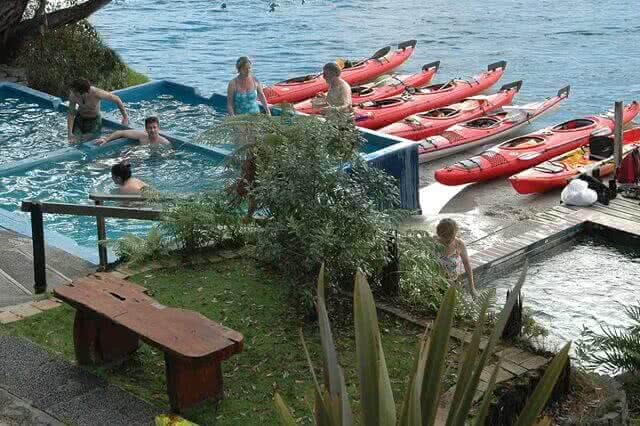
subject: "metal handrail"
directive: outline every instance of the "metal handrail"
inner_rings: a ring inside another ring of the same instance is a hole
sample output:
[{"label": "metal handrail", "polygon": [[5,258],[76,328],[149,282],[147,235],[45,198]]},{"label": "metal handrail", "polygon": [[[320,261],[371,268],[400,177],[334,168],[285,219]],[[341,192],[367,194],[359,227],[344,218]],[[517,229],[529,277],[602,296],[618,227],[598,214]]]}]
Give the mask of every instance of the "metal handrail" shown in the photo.
[{"label": "metal handrail", "polygon": [[45,244],[43,214],[57,214],[81,216],[96,216],[100,270],[106,270],[108,265],[107,251],[105,246],[99,242],[106,240],[106,229],[105,218],[120,218],[142,220],[160,220],[163,212],[157,209],[107,206],[101,205],[106,198],[112,201],[140,201],[144,199],[139,196],[114,196],[105,196],[105,199],[93,198],[97,205],[86,205],[50,202],[42,202],[35,200],[24,200],[21,204],[21,211],[30,213],[33,245],[34,277],[34,290],[36,294],[45,292],[47,288],[46,274]]}]

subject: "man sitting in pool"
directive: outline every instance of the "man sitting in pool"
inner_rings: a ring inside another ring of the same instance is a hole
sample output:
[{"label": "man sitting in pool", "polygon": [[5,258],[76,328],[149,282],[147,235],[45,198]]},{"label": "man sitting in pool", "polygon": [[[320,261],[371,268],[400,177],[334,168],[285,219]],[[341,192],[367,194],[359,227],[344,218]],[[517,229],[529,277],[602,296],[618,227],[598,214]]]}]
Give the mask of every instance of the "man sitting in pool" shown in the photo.
[{"label": "man sitting in pool", "polygon": [[124,105],[119,97],[111,93],[92,86],[88,80],[81,78],[73,81],[70,87],[69,100],[69,111],[67,119],[68,131],[68,138],[70,143],[86,141],[100,134],[102,127],[102,121],[100,113],[100,100],[107,100],[116,103],[122,115],[122,125],[128,125],[128,115]]},{"label": "man sitting in pool", "polygon": [[136,139],[140,144],[159,145],[167,145],[171,143],[168,140],[159,134],[159,122],[158,117],[152,116],[145,119],[145,130],[118,130],[104,137],[99,138],[96,142],[96,144],[101,145],[113,140],[123,138]]},{"label": "man sitting in pool", "polygon": [[119,192],[122,194],[140,194],[147,185],[139,179],[132,177],[131,166],[128,162],[121,162],[112,166],[111,171],[112,180],[113,180],[115,184],[119,186]]}]

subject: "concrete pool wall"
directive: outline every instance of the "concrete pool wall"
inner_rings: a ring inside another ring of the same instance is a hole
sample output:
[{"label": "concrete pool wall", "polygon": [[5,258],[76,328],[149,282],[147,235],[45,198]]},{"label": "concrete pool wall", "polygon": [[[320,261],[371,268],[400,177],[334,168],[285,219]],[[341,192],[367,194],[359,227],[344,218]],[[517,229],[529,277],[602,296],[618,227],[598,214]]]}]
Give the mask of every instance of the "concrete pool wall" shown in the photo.
[{"label": "concrete pool wall", "polygon": [[[368,143],[381,149],[362,155],[370,164],[385,171],[397,179],[401,196],[401,207],[419,211],[418,187],[419,183],[417,144],[369,130],[361,129],[361,133]],[[134,141],[127,139],[118,139],[105,146],[95,146],[91,141],[72,147],[68,146],[56,150],[0,165],[0,177],[16,175],[49,164],[78,159],[119,150]],[[207,98],[198,94],[195,88],[167,81],[161,80],[127,88],[115,92],[125,103],[145,100],[162,95],[170,95],[178,101],[191,105],[206,104],[220,111],[226,111],[226,97],[216,93]],[[60,98],[14,83],[0,83],[0,99],[13,97],[23,99],[40,107],[67,114],[68,108]],[[97,250],[81,246],[67,237],[52,231],[46,231],[46,239],[48,244],[66,251],[96,264]],[[194,144],[167,132],[161,132],[173,143],[181,148],[221,160],[231,152],[219,147]],[[26,216],[0,209],[0,226],[27,236],[31,235],[29,220]],[[128,128],[119,124],[115,105],[104,102],[103,107],[103,126],[112,130]],[[275,113],[280,113],[276,108]]]}]

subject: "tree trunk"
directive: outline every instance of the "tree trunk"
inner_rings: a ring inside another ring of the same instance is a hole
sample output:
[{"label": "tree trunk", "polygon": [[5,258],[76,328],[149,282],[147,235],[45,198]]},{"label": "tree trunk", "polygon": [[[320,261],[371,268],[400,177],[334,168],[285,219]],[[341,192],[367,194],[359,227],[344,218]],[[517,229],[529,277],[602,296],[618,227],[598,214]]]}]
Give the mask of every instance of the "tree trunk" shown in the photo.
[{"label": "tree trunk", "polygon": [[5,41],[11,29],[15,27],[21,20],[29,0],[2,0],[0,3],[0,42]]},{"label": "tree trunk", "polygon": [[38,35],[42,25],[46,23],[47,28],[51,30],[70,24],[77,22],[89,16],[104,6],[111,2],[111,0],[90,0],[75,6],[65,8],[46,14],[38,15],[31,19],[24,21],[20,21],[29,0],[0,0],[0,37],[2,35],[0,52],[7,54],[9,53],[5,50],[11,46],[16,46],[21,42],[27,39]]}]

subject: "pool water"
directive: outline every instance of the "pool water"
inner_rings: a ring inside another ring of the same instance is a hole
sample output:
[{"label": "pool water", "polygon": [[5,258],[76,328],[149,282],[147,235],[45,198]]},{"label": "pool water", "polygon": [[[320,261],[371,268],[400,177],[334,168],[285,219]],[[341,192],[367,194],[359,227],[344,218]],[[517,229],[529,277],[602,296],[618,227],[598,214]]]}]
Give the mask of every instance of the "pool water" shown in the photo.
[{"label": "pool water", "polygon": [[[110,169],[112,165],[126,159],[131,163],[133,175],[153,187],[164,192],[187,194],[217,188],[221,185],[224,174],[223,161],[185,150],[175,150],[171,148],[153,148],[136,145],[125,148],[115,156],[103,154],[95,158],[60,162],[29,171],[19,176],[9,176],[0,178],[0,207],[10,211],[19,210],[19,200],[31,198],[47,201],[78,203],[89,203],[88,196],[91,192],[110,193],[118,192],[111,178]],[[95,217],[78,217],[63,215],[45,215],[45,226],[49,229],[63,234],[73,239],[81,246],[94,247],[97,241]],[[107,219],[108,238],[115,239],[128,232],[145,235],[153,222],[113,219]]]},{"label": "pool water", "polygon": [[[558,347],[570,340],[576,341],[579,337],[584,325],[596,331],[600,330],[599,323],[604,322],[610,326],[624,326],[632,323],[621,308],[621,304],[637,303],[640,280],[640,251],[623,246],[584,236],[576,239],[574,245],[560,253],[530,265],[523,289],[523,306],[530,308],[535,320],[548,329],[549,333],[546,344],[550,344],[549,348]],[[504,303],[507,290],[517,282],[520,271],[515,271],[508,276],[490,282],[488,286],[497,288],[499,302]]]},{"label": "pool water", "polygon": [[158,116],[160,123],[161,131],[167,132],[175,136],[188,141],[193,141],[199,134],[221,122],[224,116],[222,112],[215,110],[212,106],[203,104],[187,104],[180,101],[170,94],[164,94],[152,99],[125,103],[129,114],[130,126],[136,128],[143,128],[145,118],[149,116]]},{"label": "pool water", "polygon": [[[133,102],[125,102],[129,115],[131,128],[143,128],[145,118],[151,116],[158,116],[160,123],[161,131],[169,133],[184,140],[196,143],[201,143],[198,137],[201,133],[214,127],[222,122],[224,118],[224,113],[209,105],[203,104],[190,104],[182,102],[170,94],[162,94],[152,99]],[[371,153],[388,146],[365,141],[359,150],[363,153]],[[222,140],[214,145],[232,151],[234,147],[233,141]],[[117,119],[118,111],[114,115]]]},{"label": "pool water", "polygon": [[64,113],[41,107],[37,104],[29,103],[16,98],[0,98],[0,164],[5,164],[27,158],[35,155],[44,154],[68,146],[66,117]]}]

